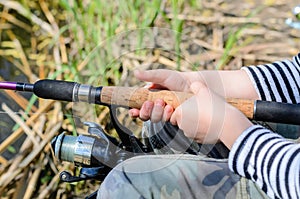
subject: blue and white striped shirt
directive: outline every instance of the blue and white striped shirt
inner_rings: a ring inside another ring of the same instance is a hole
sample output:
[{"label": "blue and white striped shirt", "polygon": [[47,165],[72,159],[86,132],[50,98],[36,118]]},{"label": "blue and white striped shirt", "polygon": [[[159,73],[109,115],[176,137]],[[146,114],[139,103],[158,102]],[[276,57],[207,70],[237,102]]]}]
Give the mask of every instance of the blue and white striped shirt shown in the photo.
[{"label": "blue and white striped shirt", "polygon": [[[240,175],[252,180],[257,183],[268,196],[272,198],[300,198],[300,144],[294,143],[271,131],[258,125],[246,129],[237,140],[233,146],[229,156],[229,166],[231,170]],[[291,60],[286,60],[264,65],[242,67],[248,74],[259,96],[262,100],[292,103],[300,103],[300,53]]]}]

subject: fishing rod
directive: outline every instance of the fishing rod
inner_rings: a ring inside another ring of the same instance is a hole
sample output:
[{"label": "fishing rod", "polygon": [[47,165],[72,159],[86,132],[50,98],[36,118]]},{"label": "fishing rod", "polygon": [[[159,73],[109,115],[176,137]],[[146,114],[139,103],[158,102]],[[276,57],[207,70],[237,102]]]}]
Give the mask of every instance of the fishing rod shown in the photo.
[{"label": "fishing rod", "polygon": [[[183,102],[192,96],[192,93],[180,92],[165,90],[151,90],[144,88],[109,86],[103,86],[95,87],[90,85],[82,84],[75,82],[56,80],[45,79],[35,82],[34,84],[18,82],[0,82],[0,89],[5,89],[19,91],[33,92],[38,97],[46,99],[75,102],[84,102],[102,105],[114,105],[132,108],[140,108],[145,101],[154,101],[157,99],[163,99],[165,103],[170,105],[174,108],[178,107]],[[242,112],[250,119],[261,121],[279,123],[300,125],[300,105],[285,103],[274,102],[258,100],[227,98],[227,102],[239,109]]]},{"label": "fishing rod", "polygon": [[[68,135],[64,132],[53,138],[51,142],[51,147],[56,158],[61,161],[71,162],[81,167],[80,171],[78,175],[73,175],[68,171],[62,171],[60,174],[60,180],[64,182],[74,182],[93,179],[103,181],[111,170],[119,163],[129,158],[140,155],[150,155],[155,154],[155,150],[171,150],[170,148],[189,154],[205,154],[209,157],[218,158],[223,158],[228,156],[228,149],[221,145],[212,147],[203,145],[197,145],[183,135],[185,134],[181,130],[167,122],[163,125],[162,129],[146,138],[138,138],[127,128],[119,123],[115,115],[117,106],[136,108],[141,108],[142,104],[147,100],[154,101],[157,99],[162,99],[168,104],[175,108],[194,94],[190,93],[163,90],[151,90],[144,88],[105,86],[94,87],[94,86],[65,81],[44,79],[40,80],[33,84],[18,82],[0,82],[0,89],[30,92],[41,98],[74,102],[85,102],[89,103],[109,106],[111,120],[116,131],[120,139],[116,139],[104,131],[98,124],[91,122],[83,122],[88,128],[88,134],[76,136]],[[300,124],[300,105],[255,100],[241,99],[225,99],[231,104],[245,114],[248,118],[268,122],[295,124]],[[96,198],[97,191],[85,198]]]}]

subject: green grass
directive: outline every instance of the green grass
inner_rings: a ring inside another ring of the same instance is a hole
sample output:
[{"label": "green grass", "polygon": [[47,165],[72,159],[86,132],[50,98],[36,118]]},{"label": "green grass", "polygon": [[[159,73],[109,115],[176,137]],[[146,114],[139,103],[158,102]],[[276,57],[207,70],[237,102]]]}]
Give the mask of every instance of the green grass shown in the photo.
[{"label": "green grass", "polygon": [[[138,46],[142,46],[143,40],[143,28],[154,26],[154,22],[160,11],[161,0],[147,1],[135,0],[123,1],[119,0],[117,4],[102,0],[98,0],[92,1],[86,5],[74,2],[72,6],[65,0],[60,0],[60,4],[65,11],[67,16],[69,16],[68,23],[65,28],[68,32],[67,35],[73,35],[72,39],[74,43],[74,51],[77,51],[76,55],[70,56],[68,65],[76,69],[77,66],[85,59],[86,63],[81,71],[77,71],[77,75],[76,79],[90,83],[94,82],[98,79],[101,79],[101,84],[106,85],[108,84],[108,79],[105,74],[109,73],[113,75],[109,78],[117,81],[120,76],[119,65],[108,65],[114,59],[112,54],[113,50],[112,43],[115,41],[114,38],[118,33],[127,31],[133,29],[140,29],[137,40],[138,42]],[[66,34],[66,31],[62,32]]]},{"label": "green grass", "polygon": [[[164,14],[163,6],[167,6],[174,15],[172,20],[165,18],[165,23],[169,24],[167,28],[174,30],[175,34],[175,53],[178,55],[177,60],[178,69],[180,69],[180,52],[181,34],[184,27],[184,22],[176,17],[183,12],[184,6],[188,6],[196,11],[200,8],[201,1],[193,0],[186,1],[182,0],[171,0],[167,1],[157,0],[148,1],[138,0],[127,0],[129,1],[117,0],[112,2],[103,0],[83,1],[57,0],[46,2],[49,10],[52,14],[55,20],[55,24],[59,29],[59,33],[49,37],[46,33],[37,36],[38,47],[40,51],[38,56],[44,53],[50,53],[62,36],[67,42],[68,62],[64,63],[60,63],[61,67],[56,67],[57,63],[50,59],[43,61],[47,71],[52,71],[55,66],[58,71],[67,66],[68,70],[63,69],[62,78],[69,80],[80,81],[86,83],[92,83],[96,82],[105,85],[109,84],[108,80],[114,79],[113,84],[117,84],[120,77],[120,65],[109,65],[114,58],[113,53],[114,50],[112,44],[117,34],[131,30],[138,30],[137,43],[136,47],[143,46],[145,34],[144,29],[156,26],[156,22],[159,17],[164,19]],[[12,7],[23,19],[27,23],[31,23],[33,30],[40,31],[43,29],[47,30],[54,25],[50,23],[46,12],[40,8],[39,1],[21,0],[18,8]],[[28,60],[35,65],[42,66],[42,62],[34,63],[35,60]],[[39,26],[37,22],[36,17],[45,24]],[[29,47],[26,52],[31,53],[31,50],[28,41],[25,46]],[[108,73],[112,75],[109,77],[105,76]],[[34,32],[27,35],[33,36]],[[141,53],[137,49],[136,54]],[[25,42],[23,38],[20,42]]]},{"label": "green grass", "polygon": [[[221,57],[216,66],[217,71],[218,70],[222,70],[225,66],[238,51],[240,47],[245,46],[246,46],[251,38],[248,38],[244,41],[240,43],[237,42],[241,41],[241,37],[244,30],[250,26],[252,26],[255,24],[245,24],[243,25],[236,28],[238,29],[234,29],[229,32],[227,39],[225,42],[224,52]],[[264,7],[265,6],[260,6],[251,12],[247,17],[250,18],[254,16],[261,11]]]}]

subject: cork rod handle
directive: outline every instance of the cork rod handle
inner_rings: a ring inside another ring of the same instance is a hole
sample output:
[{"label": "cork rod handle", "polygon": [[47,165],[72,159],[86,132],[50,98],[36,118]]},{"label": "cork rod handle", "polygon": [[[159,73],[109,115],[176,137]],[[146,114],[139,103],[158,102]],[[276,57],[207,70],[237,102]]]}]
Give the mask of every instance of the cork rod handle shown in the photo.
[{"label": "cork rod handle", "polygon": [[[165,103],[170,105],[174,108],[176,108],[183,102],[189,98],[194,95],[192,93],[180,92],[165,90],[149,90],[145,88],[123,87],[105,86],[107,87],[102,87],[101,95],[100,97],[100,101],[105,104],[112,104],[126,107],[135,108],[141,108],[142,104],[146,101],[154,101],[157,99],[161,99],[165,101]],[[240,99],[227,99],[227,102],[231,104],[237,108],[246,115],[249,119],[253,119],[254,104],[254,100]]]}]

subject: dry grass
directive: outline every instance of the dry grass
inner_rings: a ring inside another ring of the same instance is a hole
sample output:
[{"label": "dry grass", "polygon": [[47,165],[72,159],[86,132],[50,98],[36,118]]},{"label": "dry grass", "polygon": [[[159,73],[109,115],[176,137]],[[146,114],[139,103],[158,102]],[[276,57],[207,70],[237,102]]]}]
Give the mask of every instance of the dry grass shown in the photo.
[{"label": "dry grass", "polygon": [[[292,16],[291,10],[295,1],[266,0],[262,1],[224,1],[220,0],[210,1],[172,1],[164,0],[147,3],[140,1],[131,2],[119,1],[112,3],[105,1],[84,1],[80,5],[71,0],[57,0],[53,1],[37,0],[14,1],[0,0],[0,56],[13,64],[16,69],[26,76],[29,82],[34,82],[38,79],[49,78],[72,80],[92,84],[136,85],[141,84],[132,78],[132,70],[136,68],[145,69],[160,67],[166,67],[179,70],[225,69],[238,69],[244,65],[264,63],[289,58],[298,53],[300,45],[300,30],[292,29],[285,24],[285,20]],[[64,103],[37,99],[33,97],[29,100],[18,93],[2,91],[8,98],[19,105],[18,111],[12,109],[2,101],[2,111],[18,125],[9,132],[9,136],[0,144],[0,187],[1,198],[80,198],[97,189],[99,183],[91,181],[71,185],[59,182],[59,172],[66,169],[79,172],[72,164],[57,162],[51,153],[49,141],[56,135],[64,131],[71,133],[75,130],[81,133],[85,130],[77,125],[76,130],[71,114],[75,114],[79,107]],[[148,27],[156,27],[172,29],[176,31],[160,31],[154,36],[158,38],[154,47],[163,44],[163,48],[155,48],[139,50],[126,48],[127,44],[134,41],[133,47],[147,47],[148,38],[138,31],[128,37],[121,38],[124,31]],[[113,132],[107,114],[107,108],[97,107],[97,115],[92,115],[94,108],[88,107],[84,112],[80,106],[82,120],[92,120],[99,123],[109,132]],[[9,159],[1,156],[19,137],[25,137],[19,150]],[[139,129],[139,125],[121,115],[125,123],[135,131]],[[0,79],[11,80],[4,77]]]}]

